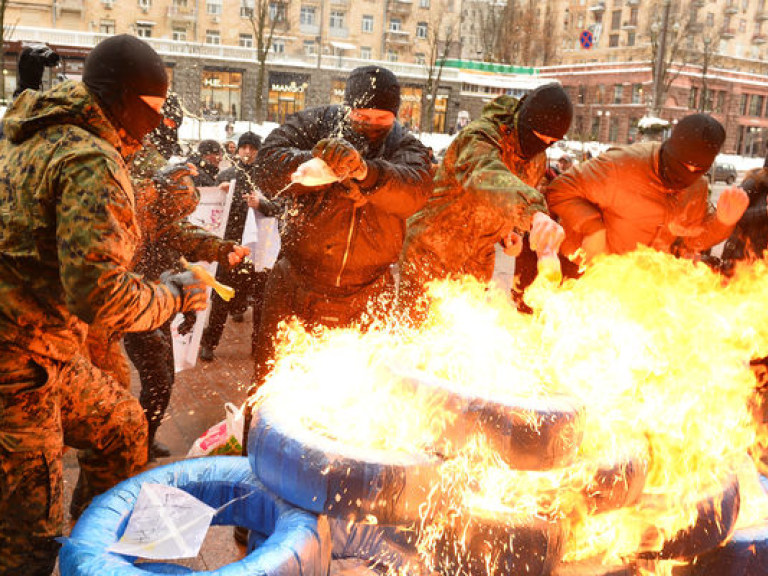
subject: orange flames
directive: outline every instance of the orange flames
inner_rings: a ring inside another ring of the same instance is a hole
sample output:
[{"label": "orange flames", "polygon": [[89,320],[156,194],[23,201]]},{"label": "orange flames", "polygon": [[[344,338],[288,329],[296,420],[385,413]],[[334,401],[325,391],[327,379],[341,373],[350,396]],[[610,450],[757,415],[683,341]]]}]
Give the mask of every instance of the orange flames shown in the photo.
[{"label": "orange flames", "polygon": [[[633,557],[639,550],[660,550],[664,542],[694,522],[700,495],[716,492],[735,470],[741,478],[741,526],[768,519],[768,503],[745,456],[757,440],[750,405],[755,386],[749,358],[768,355],[768,277],[764,260],[741,268],[728,284],[704,266],[646,249],[631,254],[599,258],[578,281],[567,281],[561,286],[538,280],[528,290],[526,300],[536,312],[532,316],[517,313],[506,294],[472,280],[434,283],[430,292],[433,302],[427,322],[417,332],[392,318],[363,333],[352,329],[308,332],[295,322],[285,327],[276,367],[262,393],[285,405],[285,417],[360,449],[400,452],[428,452],[451,456],[443,467],[443,480],[425,504],[421,548],[427,560],[447,523],[464,514],[469,518],[481,511],[507,514],[514,521],[568,519],[565,561],[596,557],[609,564]],[[585,405],[584,435],[573,464],[541,473],[511,470],[478,434],[461,445],[451,445],[445,434],[457,417],[441,396],[405,383],[397,376],[402,368],[424,372],[468,393],[488,398],[536,398],[568,393]],[[647,468],[643,504],[597,514],[591,512],[586,495],[600,465],[629,457],[642,461]]]}]

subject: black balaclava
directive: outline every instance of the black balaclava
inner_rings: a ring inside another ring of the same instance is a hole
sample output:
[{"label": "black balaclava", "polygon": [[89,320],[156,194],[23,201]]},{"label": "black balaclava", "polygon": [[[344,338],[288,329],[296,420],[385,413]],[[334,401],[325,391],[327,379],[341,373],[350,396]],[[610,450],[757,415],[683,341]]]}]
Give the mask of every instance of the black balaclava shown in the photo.
[{"label": "black balaclava", "polygon": [[153,146],[157,149],[164,158],[169,159],[175,155],[180,157],[183,153],[178,141],[178,131],[183,121],[184,116],[181,102],[177,94],[173,93],[169,93],[162,110],[164,120],[150,133],[148,137]]},{"label": "black balaclava", "polygon": [[559,83],[550,83],[537,88],[524,97],[517,117],[517,130],[521,153],[524,158],[531,158],[545,150],[549,145],[538,137],[534,132],[559,140],[564,137],[570,126],[573,113],[573,106],[567,94]]},{"label": "black balaclava", "polygon": [[[372,109],[389,111],[397,116],[401,100],[401,94],[400,85],[395,75],[389,70],[380,66],[372,65],[355,68],[350,74],[345,87],[344,102],[350,109]],[[363,136],[371,148],[379,147],[391,130],[391,125],[386,127],[354,122],[351,126],[355,132]]]},{"label": "black balaclava", "polygon": [[[659,163],[659,174],[664,185],[673,190],[679,190],[689,186],[706,173],[714,161],[725,139],[725,131],[722,125],[711,116],[704,114],[694,114],[685,117],[678,122],[669,138],[663,142],[660,148]],[[697,167],[693,171],[688,167]]]},{"label": "black balaclava", "polygon": [[83,82],[96,97],[111,119],[115,121],[132,137],[138,141],[160,124],[162,116],[139,97],[146,96],[165,98],[168,87],[168,79],[162,59],[147,43],[131,35],[123,34],[107,38],[97,45],[89,54],[84,62]]}]

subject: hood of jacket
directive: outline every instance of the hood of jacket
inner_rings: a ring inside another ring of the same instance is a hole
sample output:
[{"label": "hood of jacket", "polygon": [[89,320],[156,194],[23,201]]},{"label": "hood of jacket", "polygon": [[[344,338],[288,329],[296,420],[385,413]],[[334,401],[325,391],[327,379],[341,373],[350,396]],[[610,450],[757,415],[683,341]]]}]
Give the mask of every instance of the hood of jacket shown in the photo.
[{"label": "hood of jacket", "polygon": [[511,127],[516,127],[517,117],[522,100],[508,95],[503,95],[494,99],[485,105],[482,109],[481,116],[498,123],[507,125]]},{"label": "hood of jacket", "polygon": [[23,92],[13,103],[3,118],[4,133],[11,142],[19,143],[50,126],[69,124],[77,126],[107,141],[124,156],[133,151],[130,142],[124,142],[94,97],[81,82],[65,81],[49,90],[41,92],[29,90]]}]

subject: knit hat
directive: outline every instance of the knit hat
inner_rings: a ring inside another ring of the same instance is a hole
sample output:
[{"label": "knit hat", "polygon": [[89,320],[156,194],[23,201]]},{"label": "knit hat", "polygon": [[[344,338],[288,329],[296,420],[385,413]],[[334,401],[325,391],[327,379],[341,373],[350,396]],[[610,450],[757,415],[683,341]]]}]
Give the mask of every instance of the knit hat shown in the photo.
[{"label": "knit hat", "polygon": [[205,155],[210,154],[217,153],[222,151],[221,145],[216,141],[211,139],[207,139],[201,141],[198,146],[198,151],[200,155]]},{"label": "knit hat", "polygon": [[247,131],[241,135],[238,141],[237,146],[238,150],[241,147],[249,144],[253,146],[258,150],[261,145],[261,141],[260,137],[251,131]]},{"label": "knit hat", "polygon": [[573,114],[573,107],[567,94],[559,83],[549,83],[535,89],[524,97],[518,114],[517,129],[521,152],[525,158],[531,158],[537,154],[544,151],[550,144],[541,139],[534,132],[552,139],[559,140],[563,138],[569,129]]},{"label": "knit hat", "polygon": [[380,66],[372,65],[355,68],[350,74],[347,80],[344,97],[344,102],[352,109],[374,109],[390,111],[397,116],[400,104],[400,85],[395,75],[389,70]]},{"label": "knit hat", "polygon": [[162,59],[149,44],[131,35],[122,34],[107,38],[98,44],[86,57],[82,80],[92,94],[96,97],[111,119],[117,122],[126,132],[139,141],[160,123],[162,115],[141,97],[165,99],[168,86],[168,79]]},{"label": "knit hat", "polygon": [[692,114],[681,119],[674,128],[670,137],[661,144],[659,164],[662,181],[671,189],[681,189],[691,185],[708,170],[714,161],[725,139],[725,131],[722,125],[714,118],[705,114]]}]

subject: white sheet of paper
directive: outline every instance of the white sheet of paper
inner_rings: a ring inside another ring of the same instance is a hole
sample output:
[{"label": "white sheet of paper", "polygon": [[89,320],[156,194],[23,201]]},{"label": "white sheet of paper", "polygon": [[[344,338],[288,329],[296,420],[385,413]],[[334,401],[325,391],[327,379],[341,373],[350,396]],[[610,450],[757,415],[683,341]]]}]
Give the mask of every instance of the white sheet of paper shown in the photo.
[{"label": "white sheet of paper", "polygon": [[180,489],[170,486],[146,483],[142,487],[125,531],[120,540],[107,549],[111,552],[148,559],[165,560],[184,558],[192,558],[198,555],[216,510],[203,502]]}]

